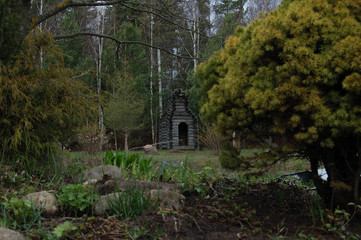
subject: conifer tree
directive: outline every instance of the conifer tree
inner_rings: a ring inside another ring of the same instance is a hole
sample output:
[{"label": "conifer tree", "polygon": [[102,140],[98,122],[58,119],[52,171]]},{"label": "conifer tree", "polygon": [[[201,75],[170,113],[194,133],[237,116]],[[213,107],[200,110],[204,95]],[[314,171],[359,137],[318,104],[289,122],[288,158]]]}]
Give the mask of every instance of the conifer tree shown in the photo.
[{"label": "conifer tree", "polygon": [[[347,0],[304,0],[294,1],[284,1],[278,9],[251,23],[247,28],[239,27],[234,35],[229,38],[224,49],[216,53],[198,69],[198,76],[201,80],[205,89],[202,96],[205,100],[202,111],[206,119],[215,121],[222,132],[237,130],[252,132],[251,137],[257,136],[264,139],[270,136],[281,137],[287,141],[279,144],[279,152],[288,157],[291,153],[297,153],[310,161],[313,174],[313,179],[319,194],[329,203],[334,205],[360,201],[361,145],[361,40],[361,1]],[[327,169],[328,181],[322,181],[317,174],[317,169],[321,164]]]}]

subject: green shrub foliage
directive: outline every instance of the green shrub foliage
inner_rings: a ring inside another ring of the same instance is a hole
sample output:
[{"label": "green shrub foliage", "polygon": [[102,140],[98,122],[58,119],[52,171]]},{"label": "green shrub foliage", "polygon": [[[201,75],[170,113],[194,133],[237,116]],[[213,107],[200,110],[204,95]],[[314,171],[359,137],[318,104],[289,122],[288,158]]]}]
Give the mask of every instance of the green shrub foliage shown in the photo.
[{"label": "green shrub foliage", "polygon": [[98,194],[95,190],[93,186],[89,185],[88,186],[84,186],[81,184],[72,184],[64,187],[63,187],[61,192],[59,196],[59,202],[65,209],[69,209],[76,214],[77,214],[78,211],[83,211],[93,206],[95,202],[95,201],[99,199],[99,195]]},{"label": "green shrub foliage", "polygon": [[206,89],[203,93],[206,100],[202,107],[202,114],[210,121],[214,120],[221,131],[252,129],[255,136],[266,137],[270,135],[278,135],[287,140],[282,149],[284,153],[297,151],[309,159],[314,173],[321,162],[325,166],[328,173],[328,182],[323,182],[314,174],[314,180],[319,194],[329,202],[344,203],[350,201],[359,201],[360,197],[361,147],[361,24],[361,1],[349,0],[284,0],[278,10],[269,13],[251,23],[247,28],[239,27],[227,41],[224,49],[216,53],[206,62],[198,67],[198,76]]},{"label": "green shrub foliage", "polygon": [[[72,79],[73,73],[64,67],[61,51],[54,44],[54,40],[49,32],[42,33],[35,29],[25,39],[25,50],[18,55],[14,64],[0,65],[0,146],[2,159],[18,160],[22,163],[26,162],[28,167],[35,166],[31,163],[44,159],[53,148],[55,143],[64,142],[76,132],[77,128],[86,122],[85,118],[90,116],[96,110],[91,91],[80,82]],[[39,62],[40,48],[43,52],[43,64]]]},{"label": "green shrub foliage", "polygon": [[224,144],[222,148],[221,153],[219,159],[221,166],[224,168],[232,170],[235,170],[240,167],[240,151],[236,148],[234,147],[230,144]]}]

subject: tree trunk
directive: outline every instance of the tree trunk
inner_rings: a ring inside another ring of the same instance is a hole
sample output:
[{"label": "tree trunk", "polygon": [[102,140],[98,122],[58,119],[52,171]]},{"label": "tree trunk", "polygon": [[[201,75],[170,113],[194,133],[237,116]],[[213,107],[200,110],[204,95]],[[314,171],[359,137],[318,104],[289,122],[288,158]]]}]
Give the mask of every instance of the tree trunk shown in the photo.
[{"label": "tree trunk", "polygon": [[124,151],[128,151],[128,132],[126,129],[124,136]]},{"label": "tree trunk", "polygon": [[[41,47],[40,52],[40,67],[42,70],[43,66],[43,50]],[[39,14],[41,15],[43,14],[43,10],[44,0],[40,0]],[[43,30],[43,23],[40,23],[40,24],[39,28],[42,33]]]},{"label": "tree trunk", "polygon": [[[101,76],[102,62],[102,57],[104,42],[103,38],[98,38],[99,43],[98,41],[97,64],[96,70],[97,84],[97,92],[100,97],[101,92],[101,88],[102,80]],[[99,150],[101,151],[104,144],[104,117],[102,107],[100,103],[99,104],[99,120],[100,140],[100,148]],[[98,26],[98,32],[102,34],[104,33],[104,26],[105,20],[104,18],[105,14],[104,9],[98,9],[97,13],[101,20]]]},{"label": "tree trunk", "polygon": [[114,146],[115,144],[115,150],[117,151],[118,150],[117,147],[117,135],[115,130],[113,131],[114,133],[114,137],[115,141]]},{"label": "tree trunk", "polygon": [[161,69],[161,58],[160,49],[157,49],[158,66],[158,79],[159,95],[159,113],[161,116],[162,112],[163,105],[162,100],[162,86]]},{"label": "tree trunk", "polygon": [[[150,47],[150,114],[151,122],[152,138],[153,144],[155,141],[155,134],[154,123],[153,104],[153,60],[154,62],[153,55],[153,47]],[[151,15],[150,30],[151,46],[153,46],[153,35],[154,17],[152,12]],[[150,3],[153,4],[153,2]]]}]

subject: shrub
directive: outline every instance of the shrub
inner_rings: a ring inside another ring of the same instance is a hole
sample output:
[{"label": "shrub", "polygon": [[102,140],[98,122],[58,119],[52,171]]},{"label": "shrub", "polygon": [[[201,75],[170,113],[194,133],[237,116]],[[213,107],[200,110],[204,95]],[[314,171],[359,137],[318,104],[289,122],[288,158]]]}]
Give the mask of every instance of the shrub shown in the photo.
[{"label": "shrub", "polygon": [[68,185],[63,188],[60,195],[59,196],[59,202],[65,209],[69,209],[77,215],[78,211],[83,211],[87,208],[93,206],[94,202],[99,199],[98,195],[95,191],[93,187],[94,186],[88,185],[89,186],[84,186],[80,184],[71,184],[73,185]]},{"label": "shrub", "polygon": [[240,151],[236,148],[229,144],[225,144],[222,148],[221,154],[219,158],[220,163],[223,168],[234,170],[240,167],[241,161],[240,155]]}]

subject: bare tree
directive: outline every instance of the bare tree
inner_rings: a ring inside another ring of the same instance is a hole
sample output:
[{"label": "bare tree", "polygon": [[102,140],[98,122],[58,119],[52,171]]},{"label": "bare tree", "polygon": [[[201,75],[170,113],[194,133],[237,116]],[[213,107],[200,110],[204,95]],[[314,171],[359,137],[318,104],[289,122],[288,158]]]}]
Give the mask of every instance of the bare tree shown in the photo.
[{"label": "bare tree", "polygon": [[248,23],[252,22],[255,19],[260,17],[260,13],[266,13],[271,11],[274,9],[276,9],[281,2],[283,0],[249,0],[248,3]]}]

